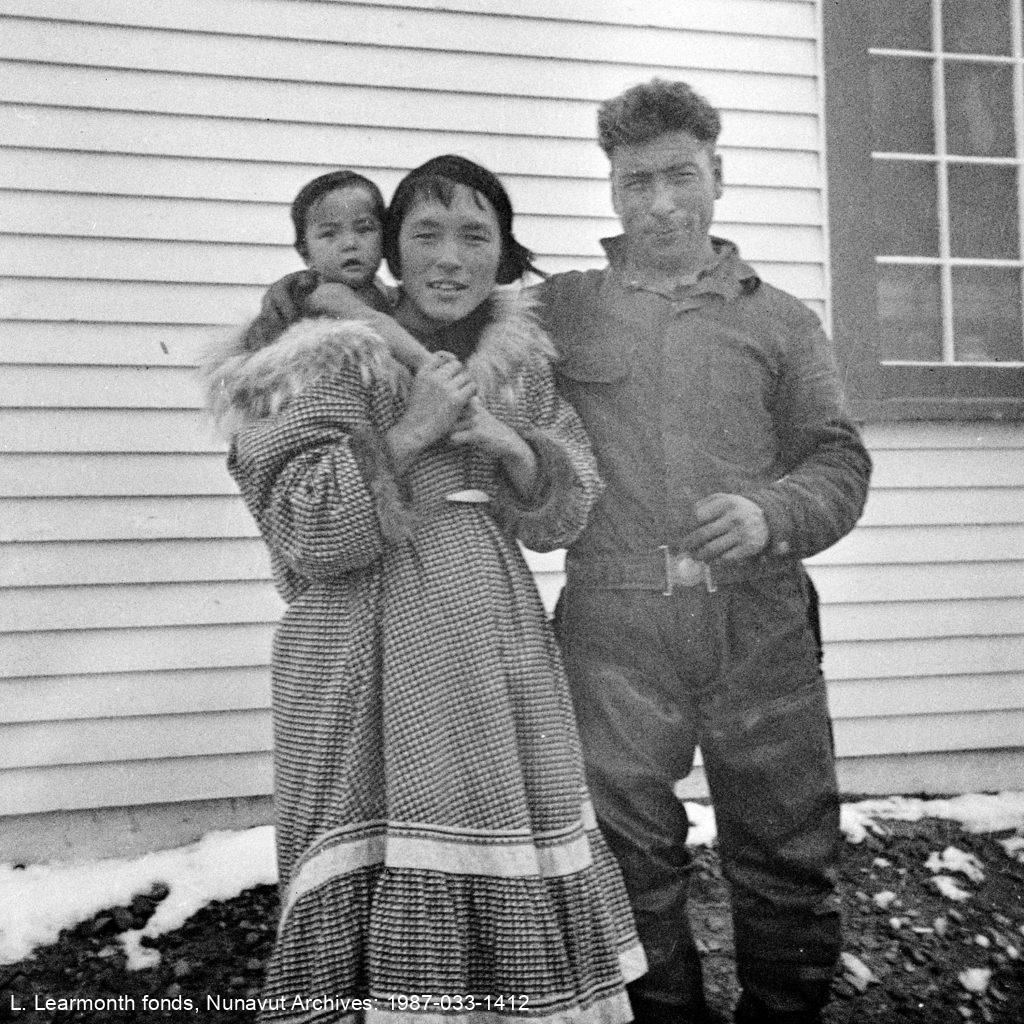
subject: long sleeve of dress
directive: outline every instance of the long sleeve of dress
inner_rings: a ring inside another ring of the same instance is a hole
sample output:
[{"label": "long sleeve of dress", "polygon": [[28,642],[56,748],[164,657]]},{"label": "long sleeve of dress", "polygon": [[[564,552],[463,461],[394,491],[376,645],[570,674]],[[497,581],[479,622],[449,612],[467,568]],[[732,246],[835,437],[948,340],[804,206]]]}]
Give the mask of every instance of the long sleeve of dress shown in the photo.
[{"label": "long sleeve of dress", "polygon": [[504,480],[500,479],[495,501],[499,516],[525,546],[537,551],[548,551],[567,546],[584,530],[590,510],[603,488],[589,441],[578,415],[556,392],[550,367],[542,359],[535,359],[526,367],[523,377],[524,399],[528,424],[520,431],[537,458],[538,476],[532,493],[526,501]]},{"label": "long sleeve of dress", "polygon": [[358,370],[352,368],[305,391],[277,414],[249,424],[236,435],[229,456],[229,469],[276,560],[282,562],[291,572],[307,580],[323,580],[363,568],[378,560],[387,542],[401,538],[403,527],[398,518],[381,516],[382,492],[395,487],[381,433],[371,420],[370,393],[361,382]]}]

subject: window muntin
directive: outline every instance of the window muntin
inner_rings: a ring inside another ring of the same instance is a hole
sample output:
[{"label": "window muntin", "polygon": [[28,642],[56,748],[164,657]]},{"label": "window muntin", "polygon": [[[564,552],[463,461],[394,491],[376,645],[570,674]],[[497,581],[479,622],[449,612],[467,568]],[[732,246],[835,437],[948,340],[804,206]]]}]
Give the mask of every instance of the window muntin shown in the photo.
[{"label": "window muntin", "polygon": [[1021,0],[915,0],[902,4],[873,0],[870,23],[871,156],[875,227],[876,296],[881,333],[880,354],[882,365],[960,368],[1024,366],[1024,342],[1021,307],[1024,242],[1024,38]]}]

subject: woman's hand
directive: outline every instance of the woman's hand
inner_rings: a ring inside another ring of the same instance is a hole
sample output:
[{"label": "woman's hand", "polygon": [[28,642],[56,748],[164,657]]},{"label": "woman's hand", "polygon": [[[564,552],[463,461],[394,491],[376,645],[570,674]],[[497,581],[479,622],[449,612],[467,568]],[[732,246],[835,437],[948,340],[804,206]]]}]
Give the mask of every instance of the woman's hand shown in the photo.
[{"label": "woman's hand", "polygon": [[534,452],[517,432],[492,414],[477,397],[473,397],[449,435],[450,442],[455,445],[471,445],[479,448],[501,463],[507,477],[521,497],[527,499],[533,490],[537,476],[537,461]]},{"label": "woman's hand", "polygon": [[404,473],[421,452],[448,433],[457,422],[475,393],[475,385],[458,361],[448,353],[435,353],[415,374],[404,414],[386,436],[398,475]]}]

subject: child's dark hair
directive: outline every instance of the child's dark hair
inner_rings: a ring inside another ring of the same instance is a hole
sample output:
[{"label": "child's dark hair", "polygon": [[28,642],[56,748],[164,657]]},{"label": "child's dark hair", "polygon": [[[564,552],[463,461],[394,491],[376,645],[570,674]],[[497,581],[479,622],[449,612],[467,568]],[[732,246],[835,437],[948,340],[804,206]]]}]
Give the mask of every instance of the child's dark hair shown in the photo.
[{"label": "child's dark hair", "polygon": [[385,218],[383,246],[385,259],[391,272],[398,281],[402,278],[398,241],[402,224],[414,201],[423,200],[441,203],[444,207],[450,207],[455,195],[455,186],[461,184],[488,201],[496,214],[501,238],[501,254],[495,283],[507,284],[519,279],[528,271],[543,277],[547,276],[533,265],[533,254],[516,240],[512,231],[513,210],[508,193],[496,175],[475,162],[459,156],[449,154],[433,158],[408,173],[399,184],[393,196]]},{"label": "child's dark hair", "polygon": [[361,188],[368,192],[374,205],[374,214],[383,226],[385,219],[385,205],[382,194],[376,184],[362,175],[348,169],[341,169],[318,176],[304,185],[292,202],[290,212],[295,231],[294,247],[303,259],[307,259],[306,238],[306,220],[310,207],[323,196],[338,189],[351,188]]},{"label": "child's dark hair", "polygon": [[641,145],[669,132],[686,131],[700,142],[714,146],[721,131],[721,119],[715,108],[685,82],[664,80],[656,77],[647,82],[636,85],[601,104],[598,111],[598,142],[608,158],[619,145]]}]

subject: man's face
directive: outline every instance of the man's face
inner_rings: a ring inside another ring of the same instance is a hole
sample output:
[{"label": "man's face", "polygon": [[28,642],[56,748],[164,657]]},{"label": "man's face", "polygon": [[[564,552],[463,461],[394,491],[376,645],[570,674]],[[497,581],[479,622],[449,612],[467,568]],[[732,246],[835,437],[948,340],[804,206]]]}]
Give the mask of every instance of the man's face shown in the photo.
[{"label": "man's face", "polygon": [[632,258],[641,265],[674,272],[697,269],[706,259],[708,248],[708,233],[713,217],[714,201],[722,195],[721,161],[709,144],[703,143],[686,131],[672,131],[643,144],[617,146],[611,154],[612,203],[628,241]]}]

